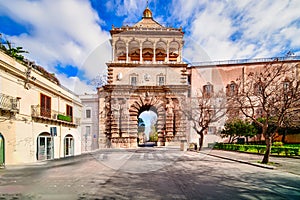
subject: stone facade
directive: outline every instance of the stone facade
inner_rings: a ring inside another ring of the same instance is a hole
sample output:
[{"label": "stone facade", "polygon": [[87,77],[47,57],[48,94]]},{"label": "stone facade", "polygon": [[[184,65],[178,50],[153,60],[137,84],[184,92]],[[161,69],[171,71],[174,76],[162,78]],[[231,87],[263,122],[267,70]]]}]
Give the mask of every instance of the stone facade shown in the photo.
[{"label": "stone facade", "polygon": [[98,90],[99,97],[100,125],[99,139],[100,147],[131,148],[137,147],[138,129],[138,117],[142,112],[151,110],[156,113],[158,118],[156,126],[158,134],[158,140],[157,145],[161,146],[170,144],[171,141],[178,141],[186,138],[186,125],[184,117],[180,112],[180,98],[187,97],[189,86],[187,82],[187,64],[182,61],[183,33],[181,29],[169,28],[162,26],[153,19],[151,11],[147,8],[145,9],[143,19],[131,27],[127,26],[119,28],[113,27],[111,31],[112,56],[113,60],[107,63],[108,69],[108,84]]}]

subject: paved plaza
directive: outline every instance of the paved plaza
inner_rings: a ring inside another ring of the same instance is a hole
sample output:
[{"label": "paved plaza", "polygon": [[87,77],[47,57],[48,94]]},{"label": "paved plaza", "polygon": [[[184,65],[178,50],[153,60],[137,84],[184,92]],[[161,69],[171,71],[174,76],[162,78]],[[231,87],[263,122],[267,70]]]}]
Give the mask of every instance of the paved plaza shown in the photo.
[{"label": "paved plaza", "polygon": [[135,149],[107,149],[75,157],[39,163],[35,165],[19,166],[9,166],[5,169],[0,169],[0,199],[300,199],[300,177],[295,168],[290,171],[286,169],[287,163],[299,163],[299,159],[284,159],[284,162],[276,161],[279,166],[273,169],[268,169],[246,163],[255,161],[255,156],[260,160],[261,156],[207,150],[201,153],[195,152],[184,152],[174,148],[151,148],[147,147]]}]

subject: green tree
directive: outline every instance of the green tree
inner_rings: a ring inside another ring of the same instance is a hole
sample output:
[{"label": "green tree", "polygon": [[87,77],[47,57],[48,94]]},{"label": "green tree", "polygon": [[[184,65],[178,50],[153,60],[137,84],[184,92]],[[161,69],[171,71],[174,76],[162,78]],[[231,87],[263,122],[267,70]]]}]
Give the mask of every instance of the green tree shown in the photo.
[{"label": "green tree", "polygon": [[224,126],[224,128],[221,133],[221,136],[224,137],[229,137],[229,143],[231,143],[236,139],[240,137],[245,137],[248,144],[248,137],[252,137],[256,135],[257,133],[257,129],[253,124],[248,121],[245,121],[241,119],[232,119],[234,120],[227,121]]},{"label": "green tree", "polygon": [[[1,45],[1,49],[3,49],[6,53],[7,54],[12,57],[16,59],[17,60],[22,61],[24,60],[24,56],[20,54],[25,53],[29,53],[28,51],[24,50],[23,51],[23,47],[19,47],[19,46],[15,48],[13,47],[12,46],[11,42],[7,40],[6,40],[4,44],[6,44],[4,45]],[[8,46],[6,48],[5,45]]]},{"label": "green tree", "polygon": [[145,124],[142,118],[138,118],[138,133],[144,133],[145,129]]}]

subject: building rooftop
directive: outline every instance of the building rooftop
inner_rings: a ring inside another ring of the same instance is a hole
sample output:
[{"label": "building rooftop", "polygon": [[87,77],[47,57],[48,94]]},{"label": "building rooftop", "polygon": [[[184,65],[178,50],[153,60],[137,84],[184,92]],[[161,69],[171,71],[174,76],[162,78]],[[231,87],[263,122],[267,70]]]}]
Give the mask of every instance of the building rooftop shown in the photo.
[{"label": "building rooftop", "polygon": [[247,59],[239,59],[231,60],[213,61],[195,62],[189,64],[190,67],[196,67],[200,66],[202,67],[207,66],[209,67],[213,66],[226,65],[242,64],[261,63],[265,62],[282,61],[300,61],[300,56],[287,56],[285,57],[279,57],[265,58]]}]

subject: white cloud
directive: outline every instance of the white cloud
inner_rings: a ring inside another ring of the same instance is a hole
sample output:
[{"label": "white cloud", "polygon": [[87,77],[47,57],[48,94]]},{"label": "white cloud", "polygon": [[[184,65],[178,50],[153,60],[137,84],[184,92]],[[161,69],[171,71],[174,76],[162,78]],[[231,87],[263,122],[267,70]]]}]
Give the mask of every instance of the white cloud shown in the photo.
[{"label": "white cloud", "polygon": [[[27,1],[18,0],[14,1],[0,1],[0,11],[19,23],[31,27],[28,34],[22,34],[18,36],[7,36],[7,38],[30,52],[26,56],[44,67],[51,72],[55,72],[54,66],[58,64],[63,65],[70,65],[77,66],[80,70],[84,71],[88,78],[92,78],[96,75],[95,72],[96,68],[88,67],[84,64],[94,50],[99,48],[100,45],[109,39],[109,33],[101,29],[99,25],[103,22],[92,8],[89,1],[54,1],[50,0],[32,1]],[[100,55],[102,58],[97,60],[93,65],[91,62],[89,66],[104,66],[107,61],[107,57],[103,58],[110,50],[106,48]]]},{"label": "white cloud", "polygon": [[[173,0],[174,9],[171,16],[167,20],[175,19],[179,20],[182,26],[187,30],[186,37],[185,53],[185,57],[191,56],[190,60],[194,61],[217,60],[222,60],[259,57],[271,57],[280,55],[284,56],[284,53],[292,48],[299,49],[299,41],[298,37],[300,29],[299,24],[300,18],[298,12],[300,9],[300,4],[295,0],[287,1],[289,0],[275,1],[268,0],[262,1],[238,1],[197,1]],[[210,58],[206,56],[196,56],[200,53],[192,50],[201,48],[205,51]],[[200,47],[195,49],[195,43],[188,40],[196,41]]]},{"label": "white cloud", "polygon": [[[201,61],[261,57],[272,57],[284,52],[295,49],[299,54],[300,44],[299,36],[300,32],[300,19],[299,15],[300,5],[297,0],[242,0],[233,0],[229,1],[221,0],[174,0],[170,1],[152,0],[149,3],[155,19],[162,24],[181,25],[185,31],[185,41],[184,58],[192,62]],[[27,56],[50,71],[55,72],[54,66],[58,64],[77,66],[86,77],[90,79],[106,71],[106,62],[111,59],[111,48],[108,40],[110,36],[109,32],[102,30],[101,25],[110,23],[100,19],[88,0],[50,1],[52,0],[29,1],[16,0],[14,1],[0,1],[0,13],[8,16],[17,22],[30,28],[29,32],[16,36],[7,36],[7,38],[30,52]],[[108,12],[124,18],[124,24],[133,24],[141,19],[143,10],[146,6],[146,1],[134,0],[108,0],[103,2]],[[59,74],[65,81],[61,82],[68,84],[67,77]],[[166,16],[169,11],[172,16]],[[70,77],[71,82],[76,78]],[[234,41],[231,39],[235,35]]]},{"label": "white cloud", "polygon": [[88,93],[86,94],[91,94],[96,93],[96,89],[93,86],[89,85],[85,82],[81,80],[77,77],[68,77],[64,74],[56,74],[56,75],[59,80],[61,84],[71,91],[75,91],[73,92],[78,95]]}]

